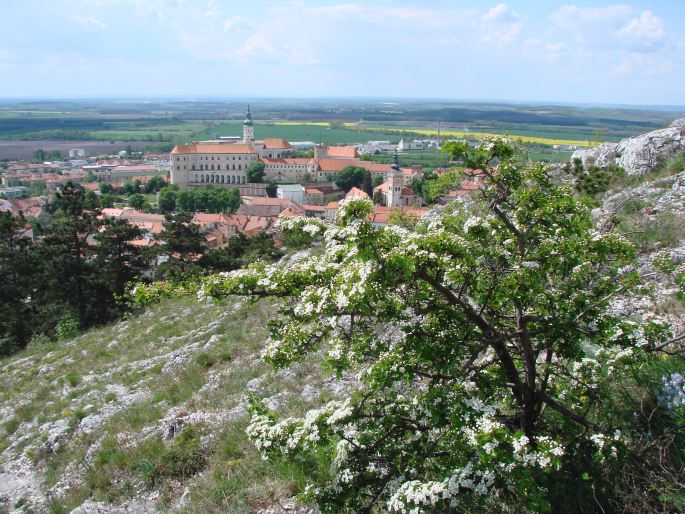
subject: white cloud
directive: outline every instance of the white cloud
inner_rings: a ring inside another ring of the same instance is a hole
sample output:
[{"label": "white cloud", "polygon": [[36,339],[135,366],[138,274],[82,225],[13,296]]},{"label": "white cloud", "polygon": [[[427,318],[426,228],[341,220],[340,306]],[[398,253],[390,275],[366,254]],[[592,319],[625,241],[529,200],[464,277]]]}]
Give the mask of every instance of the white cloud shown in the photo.
[{"label": "white cloud", "polygon": [[553,21],[558,25],[569,30],[582,31],[589,25],[612,25],[615,27],[619,25],[634,12],[631,6],[625,5],[614,5],[603,7],[582,8],[575,5],[564,5],[551,16]]},{"label": "white cloud", "polygon": [[642,12],[639,17],[632,18],[627,25],[617,31],[617,35],[621,37],[634,38],[641,38],[653,40],[659,40],[664,38],[666,34],[664,24],[662,19],[654,15],[651,11],[647,10]]},{"label": "white cloud", "polygon": [[236,48],[234,53],[237,58],[273,58],[277,53],[265,34],[263,33],[256,33],[256,34],[249,36],[240,47]]},{"label": "white cloud", "polygon": [[228,18],[224,20],[223,27],[223,31],[229,31],[233,29],[242,23],[246,21],[242,16],[236,15]]},{"label": "white cloud", "polygon": [[582,8],[574,5],[565,5],[552,14],[551,18],[559,27],[566,30],[575,38],[577,43],[596,50],[613,49],[623,49],[637,52],[642,51],[649,52],[666,43],[668,37],[663,20],[648,10],[636,13],[632,7],[627,5],[614,5],[603,7]]},{"label": "white cloud", "polygon": [[109,27],[105,23],[94,17],[78,16],[75,15],[70,18],[75,22],[90,28],[99,29],[106,29]]},{"label": "white cloud", "polygon": [[523,26],[520,15],[512,10],[504,3],[500,3],[488,10],[481,18],[484,39],[489,42],[494,42],[501,45],[512,43],[518,36]]},{"label": "white cloud", "polygon": [[550,61],[557,61],[564,56],[567,51],[566,46],[560,42],[546,42],[538,38],[532,38],[525,40],[522,47],[524,55],[537,59],[543,57]]}]

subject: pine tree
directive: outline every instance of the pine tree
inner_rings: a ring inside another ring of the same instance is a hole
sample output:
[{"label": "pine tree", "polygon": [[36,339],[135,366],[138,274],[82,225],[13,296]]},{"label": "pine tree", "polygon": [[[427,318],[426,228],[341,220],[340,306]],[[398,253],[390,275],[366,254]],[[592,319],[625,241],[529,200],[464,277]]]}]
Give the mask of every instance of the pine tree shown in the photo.
[{"label": "pine tree", "polygon": [[25,224],[23,216],[13,217],[10,212],[0,212],[0,355],[7,355],[16,350],[24,348],[30,339],[32,323],[32,291],[37,282],[36,277],[37,263],[33,263],[31,240],[20,234]]}]

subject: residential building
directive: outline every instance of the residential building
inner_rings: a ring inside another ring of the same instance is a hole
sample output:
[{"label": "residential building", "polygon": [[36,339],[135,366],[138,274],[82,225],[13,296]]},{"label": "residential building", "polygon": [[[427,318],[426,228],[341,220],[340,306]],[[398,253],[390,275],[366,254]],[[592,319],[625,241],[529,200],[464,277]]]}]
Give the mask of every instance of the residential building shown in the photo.
[{"label": "residential building", "polygon": [[277,186],[277,198],[289,199],[300,204],[305,203],[305,189],[302,185],[296,184],[285,184]]},{"label": "residential building", "polygon": [[12,199],[17,199],[23,197],[26,192],[28,188],[25,186],[12,186],[10,187],[0,188],[0,195],[9,200]]},{"label": "residential building", "polygon": [[324,192],[317,188],[305,188],[305,198],[304,203],[306,204],[318,206],[323,206],[325,197]]},{"label": "residential building", "polygon": [[415,150],[419,150],[424,149],[425,145],[424,146],[424,141],[420,140],[407,140],[401,139],[396,150],[400,151]]}]

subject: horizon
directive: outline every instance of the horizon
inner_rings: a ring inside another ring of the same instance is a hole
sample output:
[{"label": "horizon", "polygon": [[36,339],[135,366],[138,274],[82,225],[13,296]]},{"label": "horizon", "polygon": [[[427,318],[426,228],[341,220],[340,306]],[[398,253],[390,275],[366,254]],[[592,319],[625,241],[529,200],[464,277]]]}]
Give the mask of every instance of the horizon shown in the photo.
[{"label": "horizon", "polygon": [[300,102],[304,100],[317,101],[385,101],[418,102],[422,103],[435,102],[462,104],[473,104],[494,106],[501,105],[528,105],[538,107],[572,107],[581,109],[604,108],[624,110],[636,109],[641,110],[661,110],[671,112],[685,112],[685,104],[650,104],[598,102],[578,102],[559,100],[543,101],[528,99],[467,98],[429,97],[358,96],[250,96],[194,95],[163,95],[151,96],[123,95],[119,96],[109,95],[93,95],[91,96],[39,96],[33,97],[11,96],[0,96],[0,103],[45,102],[74,102],[111,101],[145,103],[159,101],[173,101],[196,102],[210,101],[233,102],[264,102],[268,101],[283,102]]},{"label": "horizon", "polygon": [[324,0],[279,2],[262,0],[247,4],[213,0],[55,0],[48,5],[37,0],[9,1],[0,6],[5,28],[0,39],[0,69],[9,80],[0,85],[0,99],[190,98],[317,99],[363,98],[418,99],[470,102],[574,105],[682,107],[685,103],[679,85],[685,78],[685,6],[678,3],[651,4],[645,0],[616,3],[591,0],[568,2],[488,2],[439,0],[427,6],[413,0],[355,2]]}]

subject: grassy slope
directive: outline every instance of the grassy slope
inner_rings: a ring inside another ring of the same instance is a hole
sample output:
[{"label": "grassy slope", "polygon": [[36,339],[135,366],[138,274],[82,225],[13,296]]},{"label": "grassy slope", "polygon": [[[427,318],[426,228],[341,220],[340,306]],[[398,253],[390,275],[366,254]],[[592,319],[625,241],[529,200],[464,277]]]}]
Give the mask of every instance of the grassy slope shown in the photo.
[{"label": "grassy slope", "polygon": [[27,488],[10,492],[11,506],[32,505],[39,511],[67,512],[85,501],[125,506],[134,510],[154,508],[184,512],[253,512],[295,495],[304,484],[301,462],[265,463],[245,437],[244,395],[248,389],[270,399],[270,405],[281,413],[298,413],[333,396],[333,382],[324,383],[316,365],[310,361],[276,374],[259,359],[259,351],[267,337],[265,322],[272,314],[275,306],[264,301],[250,306],[236,300],[218,304],[199,304],[194,298],[163,302],[137,318],[86,333],[74,340],[30,349],[0,363],[0,387],[3,407],[0,411],[0,492],[28,470]]}]

